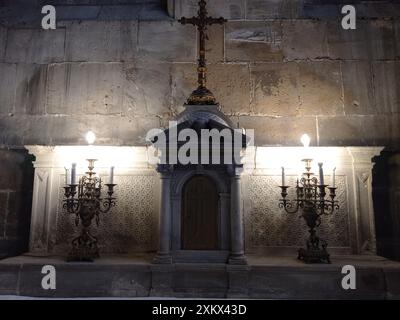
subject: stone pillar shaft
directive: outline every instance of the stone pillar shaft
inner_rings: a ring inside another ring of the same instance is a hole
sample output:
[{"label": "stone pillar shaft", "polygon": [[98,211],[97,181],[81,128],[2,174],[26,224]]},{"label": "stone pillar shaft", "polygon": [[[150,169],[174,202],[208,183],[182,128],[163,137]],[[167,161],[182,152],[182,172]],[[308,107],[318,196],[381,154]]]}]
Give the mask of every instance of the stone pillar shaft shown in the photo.
[{"label": "stone pillar shaft", "polygon": [[246,259],[244,253],[244,237],[243,214],[242,205],[241,188],[241,184],[240,175],[236,174],[231,177],[231,251],[229,261],[230,264],[247,264]]},{"label": "stone pillar shaft", "polygon": [[159,229],[159,246],[157,254],[154,259],[154,263],[164,264],[165,263],[171,263],[172,261],[170,252],[171,244],[171,208],[170,185],[170,174],[161,173],[161,193],[160,202]]}]

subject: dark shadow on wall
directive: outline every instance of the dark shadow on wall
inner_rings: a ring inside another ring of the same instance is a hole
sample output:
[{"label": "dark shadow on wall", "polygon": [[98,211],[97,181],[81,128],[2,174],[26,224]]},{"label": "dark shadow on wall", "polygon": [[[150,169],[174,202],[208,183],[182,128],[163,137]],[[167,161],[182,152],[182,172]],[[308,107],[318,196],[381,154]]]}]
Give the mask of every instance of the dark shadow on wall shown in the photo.
[{"label": "dark shadow on wall", "polygon": [[29,241],[31,217],[31,211],[34,171],[32,163],[34,157],[28,154],[28,151],[24,149],[0,149],[0,258],[18,255],[29,250]]},{"label": "dark shadow on wall", "polygon": [[399,224],[400,220],[399,218],[400,212],[396,212],[396,191],[399,187],[396,183],[396,175],[399,174],[397,168],[393,164],[393,159],[399,152],[387,151],[382,151],[381,155],[373,159],[375,163],[373,170],[373,180],[372,184],[373,190],[373,198],[375,217],[375,221],[377,248],[377,254],[384,257],[394,260],[400,260],[400,236],[399,232],[400,226]]}]

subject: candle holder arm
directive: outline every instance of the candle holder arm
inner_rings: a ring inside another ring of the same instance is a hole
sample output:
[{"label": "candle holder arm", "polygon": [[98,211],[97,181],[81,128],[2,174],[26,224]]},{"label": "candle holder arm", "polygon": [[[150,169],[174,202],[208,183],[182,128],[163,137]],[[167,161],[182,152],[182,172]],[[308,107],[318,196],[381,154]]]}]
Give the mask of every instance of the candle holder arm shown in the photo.
[{"label": "candle holder arm", "polygon": [[[286,199],[287,195],[288,195],[287,190],[290,187],[288,186],[278,186],[280,187],[282,191],[281,194],[282,198],[279,201],[279,208],[284,209],[287,213],[292,214],[297,213],[301,205],[301,200],[295,200],[293,201]],[[294,204],[295,202],[295,206]]]}]

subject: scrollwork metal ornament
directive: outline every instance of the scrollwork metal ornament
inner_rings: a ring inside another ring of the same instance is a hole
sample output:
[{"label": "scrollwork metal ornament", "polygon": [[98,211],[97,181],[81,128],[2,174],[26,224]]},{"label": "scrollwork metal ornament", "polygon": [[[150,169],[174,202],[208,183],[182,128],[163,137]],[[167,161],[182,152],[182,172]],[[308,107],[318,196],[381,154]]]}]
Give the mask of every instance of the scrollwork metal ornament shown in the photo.
[{"label": "scrollwork metal ornament", "polygon": [[[338,201],[335,200],[337,187],[323,184],[317,179],[311,171],[311,165],[312,159],[303,159],[306,171],[303,173],[301,178],[296,180],[296,197],[292,200],[287,199],[289,186],[286,185],[280,186],[282,198],[279,201],[279,208],[283,209],[288,213],[293,214],[300,211],[309,229],[310,236],[306,242],[306,248],[299,249],[298,254],[298,259],[302,260],[307,263],[322,263],[324,262],[331,263],[329,254],[327,250],[327,242],[316,235],[316,229],[321,223],[321,216],[332,214],[339,209]],[[326,189],[330,191],[327,199]]]},{"label": "scrollwork metal ornament", "polygon": [[116,204],[116,199],[113,195],[116,184],[104,184],[107,188],[107,196],[102,199],[102,190],[103,188],[102,179],[96,176],[96,172],[94,172],[94,163],[97,159],[88,159],[88,170],[84,176],[80,177],[78,184],[69,184],[64,187],[64,192],[63,209],[69,214],[75,214],[75,225],[78,226],[81,224],[81,231],[80,235],[72,240],[72,247],[67,259],[69,261],[83,261],[92,262],[94,259],[99,258],[98,239],[90,233],[90,227],[94,218],[98,227],[100,220],[100,214],[109,212]]}]

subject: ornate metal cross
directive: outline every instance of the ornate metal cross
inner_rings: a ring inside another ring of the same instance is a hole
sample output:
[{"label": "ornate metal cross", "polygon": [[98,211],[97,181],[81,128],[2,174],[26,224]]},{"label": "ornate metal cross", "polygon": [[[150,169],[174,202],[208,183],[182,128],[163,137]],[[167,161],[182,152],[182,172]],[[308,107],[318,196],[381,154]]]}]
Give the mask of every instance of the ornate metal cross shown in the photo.
[{"label": "ornate metal cross", "polygon": [[191,24],[197,27],[199,34],[199,55],[197,71],[198,75],[198,88],[194,91],[192,93],[187,102],[188,104],[197,105],[204,105],[216,104],[216,100],[211,91],[206,88],[206,78],[207,72],[205,52],[206,50],[206,44],[205,44],[208,39],[206,32],[207,30],[207,26],[210,26],[214,24],[224,24],[227,20],[222,17],[218,18],[214,18],[207,16],[206,1],[204,0],[199,0],[199,7],[198,16],[190,18],[182,17],[179,21],[182,25]]}]

